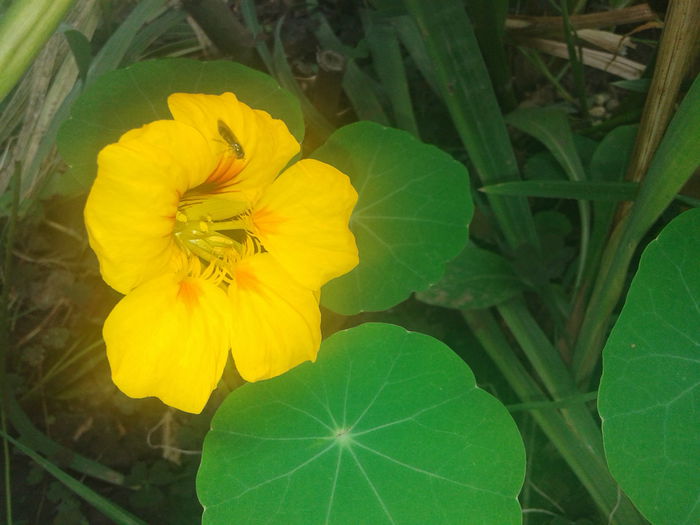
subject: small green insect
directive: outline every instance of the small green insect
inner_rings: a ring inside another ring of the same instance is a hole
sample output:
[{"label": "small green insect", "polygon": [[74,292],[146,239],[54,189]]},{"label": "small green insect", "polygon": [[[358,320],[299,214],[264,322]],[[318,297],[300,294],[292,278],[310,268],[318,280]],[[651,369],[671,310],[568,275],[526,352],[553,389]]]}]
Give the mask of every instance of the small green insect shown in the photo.
[{"label": "small green insect", "polygon": [[242,146],[233,132],[225,122],[219,119],[217,124],[218,128],[218,132],[222,138],[229,146],[234,153],[236,158],[240,159],[244,158],[245,154],[244,150]]}]

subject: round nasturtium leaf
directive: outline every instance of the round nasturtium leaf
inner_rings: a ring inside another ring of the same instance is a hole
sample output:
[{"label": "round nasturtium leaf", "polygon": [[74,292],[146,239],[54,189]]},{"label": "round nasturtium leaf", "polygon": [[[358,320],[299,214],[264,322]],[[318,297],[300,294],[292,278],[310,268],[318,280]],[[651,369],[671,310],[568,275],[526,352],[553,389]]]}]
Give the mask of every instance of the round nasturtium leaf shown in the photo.
[{"label": "round nasturtium leaf", "polygon": [[655,525],[688,525],[700,523],[700,386],[700,209],[683,213],[671,222],[645,250],[624,306],[604,350],[603,375],[600,387],[598,407],[603,421],[603,436],[610,471],[640,511]]},{"label": "round nasturtium leaf", "polygon": [[197,478],[197,492],[204,507],[203,524],[210,525],[227,523],[305,525],[327,524],[418,525],[466,524],[503,525],[522,523],[517,495],[524,479],[525,460],[523,443],[511,416],[500,402],[476,386],[472,371],[446,346],[435,339],[388,324],[367,324],[334,334],[323,343],[316,363],[306,363],[275,379],[247,384],[230,394],[215,415],[204,443],[201,466]]},{"label": "round nasturtium leaf", "polygon": [[406,132],[369,122],[360,122],[340,128],[312,156],[333,165],[348,175],[359,194],[359,199],[349,225],[357,240],[360,263],[353,271],[327,284],[322,291],[322,304],[336,312],[348,315],[366,311],[384,310],[406,299],[412,292],[423,290],[440,279],[444,271],[444,263],[459,254],[468,239],[468,225],[473,211],[467,169],[443,151],[425,144]]},{"label": "round nasturtium leaf", "polygon": [[272,77],[239,64],[227,61],[206,62],[180,58],[144,61],[125,68],[107,73],[94,81],[76,101],[71,110],[71,117],[60,127],[57,143],[61,155],[70,168],[65,174],[53,178],[50,193],[73,194],[88,190],[95,176],[97,154],[106,145],[117,141],[124,132],[155,120],[172,118],[167,106],[167,96],[176,92],[219,94],[231,91],[242,101],[254,108],[265,110],[276,118],[284,120],[293,135],[301,142],[304,132],[303,118],[297,98],[280,87]]}]

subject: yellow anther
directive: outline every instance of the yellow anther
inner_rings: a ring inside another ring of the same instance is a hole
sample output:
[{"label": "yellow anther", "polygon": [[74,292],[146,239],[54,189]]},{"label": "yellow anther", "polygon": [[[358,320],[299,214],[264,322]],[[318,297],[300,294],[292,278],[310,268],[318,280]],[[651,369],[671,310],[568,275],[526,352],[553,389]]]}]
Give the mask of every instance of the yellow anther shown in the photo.
[{"label": "yellow anther", "polygon": [[207,232],[209,231],[209,227],[207,223],[204,221],[200,221],[199,224],[199,229],[203,232]]},{"label": "yellow anther", "polygon": [[176,219],[179,223],[180,222],[186,223],[188,220],[187,216],[183,213],[179,211],[177,211],[176,214]]}]

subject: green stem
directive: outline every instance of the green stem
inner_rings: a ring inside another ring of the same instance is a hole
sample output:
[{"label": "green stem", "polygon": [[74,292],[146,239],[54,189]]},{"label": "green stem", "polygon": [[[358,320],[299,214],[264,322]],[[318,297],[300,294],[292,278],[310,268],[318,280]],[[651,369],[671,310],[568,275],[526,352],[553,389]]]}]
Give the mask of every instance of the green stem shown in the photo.
[{"label": "green stem", "polygon": [[[645,522],[632,505],[624,496],[620,499],[619,488],[611,476],[603,459],[582,439],[580,434],[574,433],[562,415],[556,410],[534,410],[532,416],[585,487],[602,513],[607,517],[607,523],[619,525],[641,525]],[[500,328],[491,313],[485,310],[462,311],[469,326],[486,351],[519,397],[525,402],[546,400],[546,396],[515,355]]]},{"label": "green stem", "polygon": [[63,17],[75,0],[17,0],[12,3],[0,20],[0,70],[0,102],[7,95],[29,66],[32,60],[52,34],[61,21]]},{"label": "green stem", "polygon": [[560,96],[568,102],[572,104],[576,103],[574,98],[563,86],[557,77],[553,75],[542,59],[537,51],[528,49],[520,46],[517,49],[538,69],[553,86]]},{"label": "green stem", "polygon": [[697,146],[697,138],[700,134],[700,76],[694,81],[674,117],[662,141],[640,186],[637,199],[610,236],[601,260],[600,269],[585,315],[574,352],[573,366],[577,383],[586,385],[598,362],[610,322],[610,317],[622,294],[630,263],[641,240],[700,164],[700,150]]},{"label": "green stem", "polygon": [[[558,401],[574,396],[580,396],[581,392],[577,388],[569,370],[562,360],[559,353],[552,345],[549,340],[534,319],[521,298],[515,298],[498,306],[498,310],[517,341],[535,370],[542,380],[553,399]],[[602,436],[600,430],[590,412],[585,406],[578,404],[562,410],[562,415],[576,432],[580,434],[585,443],[601,457],[604,458]]]},{"label": "green stem", "polygon": [[583,65],[575,44],[576,34],[570,22],[569,15],[569,9],[567,0],[561,1],[561,10],[564,27],[564,32],[574,80],[575,87],[579,101],[579,109],[584,118],[588,119],[588,105],[586,95],[584,74],[583,69]]},{"label": "green stem", "polygon": [[564,408],[577,404],[586,403],[597,399],[598,395],[597,391],[587,393],[573,396],[562,399],[558,401],[546,401],[521,403],[506,405],[506,407],[511,413],[521,411],[542,410]]},{"label": "green stem", "polygon": [[18,449],[33,460],[63,484],[105,515],[118,525],[145,525],[147,524],[136,517],[110,500],[102,496],[78,480],[68,475],[54,464],[41,456],[20,441],[14,439],[3,432],[3,436],[8,440]]},{"label": "green stem", "polygon": [[257,18],[255,4],[255,0],[243,0],[240,4],[241,13],[244,21],[248,29],[252,34],[256,49],[261,59],[264,63],[270,75],[274,73],[274,67],[272,55],[270,52],[264,39],[264,31]]}]

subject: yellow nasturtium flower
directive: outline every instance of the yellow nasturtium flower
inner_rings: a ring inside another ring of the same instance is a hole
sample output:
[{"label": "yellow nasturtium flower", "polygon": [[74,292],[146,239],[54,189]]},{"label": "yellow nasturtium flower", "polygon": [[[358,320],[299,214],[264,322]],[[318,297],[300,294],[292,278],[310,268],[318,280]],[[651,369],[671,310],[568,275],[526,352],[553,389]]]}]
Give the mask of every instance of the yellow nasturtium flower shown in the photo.
[{"label": "yellow nasturtium flower", "polygon": [[103,279],[124,296],[105,321],[103,332],[114,383],[130,397],[157,396],[166,404],[188,412],[200,413],[220,378],[230,349],[241,376],[249,382],[274,377],[307,360],[314,360],[320,343],[320,315],[318,303],[321,285],[351,270],[358,262],[357,247],[347,224],[358,197],[347,176],[328,164],[307,158],[285,167],[301,148],[283,122],[239,102],[233,94],[213,95],[174,93],[167,100],[174,120],[159,120],[130,131],[98,153],[98,173],[86,203],[85,217],[90,243],[98,258]]}]

